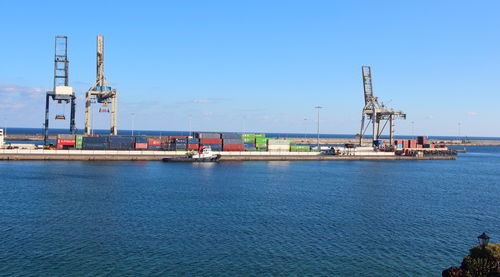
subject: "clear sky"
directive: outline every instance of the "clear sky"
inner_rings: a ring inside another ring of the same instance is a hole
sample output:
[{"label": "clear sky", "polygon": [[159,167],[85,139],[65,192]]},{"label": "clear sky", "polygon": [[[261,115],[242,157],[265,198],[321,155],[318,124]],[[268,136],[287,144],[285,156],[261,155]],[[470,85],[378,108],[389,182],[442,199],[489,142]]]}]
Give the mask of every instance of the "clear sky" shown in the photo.
[{"label": "clear sky", "polygon": [[[389,106],[407,112],[408,120],[396,122],[396,134],[411,134],[412,121],[415,135],[458,135],[459,123],[461,135],[476,136],[500,136],[499,111],[500,95],[500,0],[466,1],[294,1],[288,0],[220,1],[0,1],[0,32],[2,39],[0,46],[0,124],[12,127],[42,127],[44,115],[44,93],[52,87],[54,35],[69,36],[70,83],[77,91],[77,128],[83,128],[84,93],[95,81],[96,34],[105,36],[105,70],[107,79],[120,92],[118,129],[134,129],[153,130],[188,130],[190,120],[192,130],[286,132],[316,132],[316,114],[314,106],[321,105],[321,133],[353,134],[358,132],[363,101],[361,65],[372,65],[374,93]],[[110,119],[99,113],[94,119],[97,128],[108,128]],[[65,113],[69,118],[69,109],[53,105],[51,119],[55,113]],[[70,123],[51,120],[51,127],[67,127]]]}]

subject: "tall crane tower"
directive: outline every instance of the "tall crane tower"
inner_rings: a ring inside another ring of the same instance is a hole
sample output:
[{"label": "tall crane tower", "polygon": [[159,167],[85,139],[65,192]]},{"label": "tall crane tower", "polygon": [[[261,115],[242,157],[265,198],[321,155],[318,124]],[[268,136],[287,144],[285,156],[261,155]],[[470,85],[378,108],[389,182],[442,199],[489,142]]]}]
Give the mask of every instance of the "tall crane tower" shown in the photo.
[{"label": "tall crane tower", "polygon": [[97,35],[97,59],[96,80],[93,86],[86,92],[85,127],[85,135],[91,135],[92,113],[91,105],[95,103],[102,104],[102,108],[99,109],[99,112],[110,113],[110,135],[117,135],[117,110],[118,106],[117,101],[118,93],[116,89],[113,89],[107,81],[104,75],[104,37],[101,35]]},{"label": "tall crane tower", "polygon": [[[390,144],[393,144],[394,138],[394,129],[395,125],[394,120],[398,118],[406,119],[406,114],[401,111],[397,111],[387,108],[383,103],[378,101],[378,97],[375,97],[373,93],[371,69],[370,66],[362,66],[362,73],[364,92],[364,96],[365,104],[362,111],[361,128],[359,139],[359,144],[363,146],[363,138],[370,124],[372,125],[372,132],[373,142],[380,140],[381,135],[388,123],[389,125],[389,138]],[[370,120],[367,124],[365,129],[365,120]]]},{"label": "tall crane tower", "polygon": [[[69,86],[69,68],[68,51],[67,36],[56,36],[55,39],[54,73],[53,90],[46,93],[45,119],[44,126],[44,143],[46,146],[48,139],[50,100],[55,101],[59,104],[71,104],[70,119],[70,133],[74,134],[76,132],[75,123],[75,103],[76,97],[72,87]],[[64,120],[67,118],[63,112],[55,115],[55,120]]]}]

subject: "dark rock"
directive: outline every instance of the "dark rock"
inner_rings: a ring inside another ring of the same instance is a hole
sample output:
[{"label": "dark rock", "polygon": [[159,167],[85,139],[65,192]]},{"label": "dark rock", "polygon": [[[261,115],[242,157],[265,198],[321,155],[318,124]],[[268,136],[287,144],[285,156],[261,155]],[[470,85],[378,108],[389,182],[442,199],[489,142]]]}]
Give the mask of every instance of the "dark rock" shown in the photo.
[{"label": "dark rock", "polygon": [[443,271],[442,274],[443,277],[466,277],[465,273],[463,272],[461,268],[454,266],[451,267]]}]

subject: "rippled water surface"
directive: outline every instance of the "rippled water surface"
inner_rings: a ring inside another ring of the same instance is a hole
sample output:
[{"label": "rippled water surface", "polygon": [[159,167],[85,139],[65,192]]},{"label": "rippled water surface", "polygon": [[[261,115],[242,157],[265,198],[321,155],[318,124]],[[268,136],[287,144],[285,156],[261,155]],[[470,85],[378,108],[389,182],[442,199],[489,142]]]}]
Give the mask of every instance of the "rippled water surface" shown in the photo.
[{"label": "rippled water surface", "polygon": [[341,276],[439,276],[444,268],[458,264],[481,232],[486,231],[495,243],[500,241],[500,147],[495,147],[472,148],[455,161],[258,162],[226,162],[218,164],[182,164],[151,162],[0,162],[0,276]]}]

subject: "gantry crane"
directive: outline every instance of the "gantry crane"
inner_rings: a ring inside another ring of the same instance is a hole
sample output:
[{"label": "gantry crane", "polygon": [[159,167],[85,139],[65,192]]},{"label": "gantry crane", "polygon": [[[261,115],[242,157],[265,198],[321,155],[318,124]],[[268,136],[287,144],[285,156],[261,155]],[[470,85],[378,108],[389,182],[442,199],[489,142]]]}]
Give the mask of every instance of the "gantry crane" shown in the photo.
[{"label": "gantry crane", "polygon": [[85,127],[85,135],[91,135],[91,123],[92,112],[91,105],[94,103],[98,103],[102,104],[102,108],[99,109],[99,112],[103,112],[110,113],[111,120],[110,125],[110,135],[117,135],[117,106],[118,108],[117,100],[118,94],[117,90],[112,88],[107,81],[104,75],[104,37],[101,35],[97,35],[97,59],[96,80],[93,86],[86,92]]},{"label": "gantry crane", "polygon": [[[388,123],[389,125],[389,139],[391,146],[394,142],[394,126],[395,128],[394,119],[399,118],[406,119],[406,114],[401,111],[397,111],[387,108],[383,103],[378,101],[378,98],[373,95],[371,68],[368,66],[362,66],[362,73],[364,92],[364,96],[365,104],[362,111],[361,128],[359,136],[359,144],[363,146],[363,138],[370,124],[372,125],[373,142],[374,146],[380,139],[381,135]],[[369,123],[365,126],[365,120],[369,120]],[[381,129],[382,122],[383,124]]]},{"label": "gantry crane", "polygon": [[[44,144],[47,145],[49,124],[49,110],[50,106],[49,104],[50,100],[57,101],[58,104],[71,104],[70,119],[70,133],[74,134],[76,132],[75,123],[75,103],[76,97],[72,87],[69,86],[69,68],[67,36],[55,36],[54,76],[53,85],[53,90],[46,93],[45,119],[44,126]],[[60,113],[55,116],[55,120],[66,120],[64,113]]]}]

